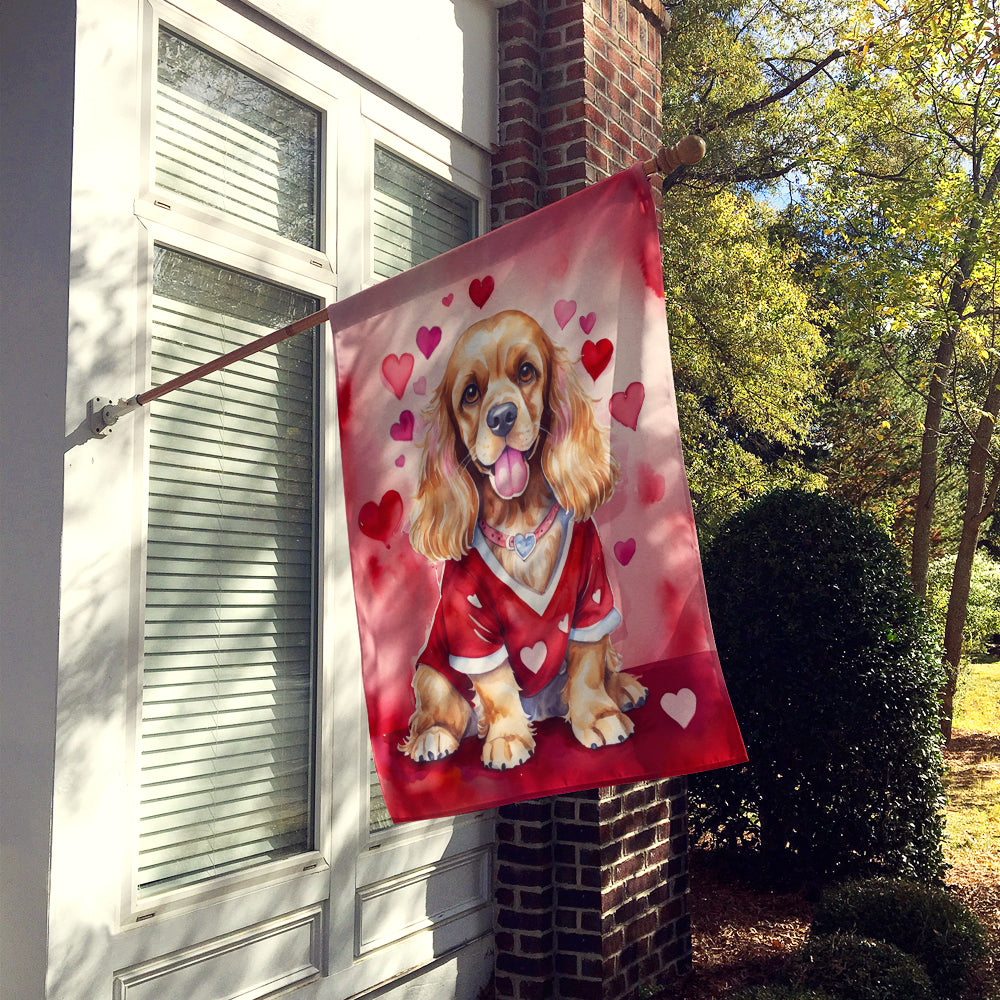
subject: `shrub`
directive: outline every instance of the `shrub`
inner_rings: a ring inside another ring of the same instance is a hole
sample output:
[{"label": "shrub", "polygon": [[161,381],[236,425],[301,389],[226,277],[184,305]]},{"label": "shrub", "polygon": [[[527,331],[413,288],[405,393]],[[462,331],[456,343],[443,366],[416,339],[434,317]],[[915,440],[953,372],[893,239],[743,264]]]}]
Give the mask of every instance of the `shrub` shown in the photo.
[{"label": "shrub", "polygon": [[964,905],[942,888],[922,886],[909,881],[897,879],[873,879],[829,888],[823,894],[815,909],[812,933],[816,935],[848,932],[890,943],[922,962],[939,994],[945,997],[960,997],[973,968],[987,953],[986,936],[981,923]]},{"label": "shrub", "polygon": [[890,944],[847,934],[838,934],[811,938],[799,957],[795,977],[803,987],[824,989],[841,1000],[933,1000],[934,994],[928,974],[918,960]]},{"label": "shrub", "polygon": [[939,655],[921,602],[915,597],[893,542],[870,518],[831,497],[781,489],[741,511],[724,526],[705,555],[704,569],[715,632],[726,680],[750,758],[748,765],[696,776],[691,782],[694,833],[712,833],[723,847],[751,847],[772,870],[811,876],[889,874],[931,880],[943,873],[943,788],[937,693],[943,678]]},{"label": "shrub", "polygon": [[[1000,564],[981,548],[975,554],[965,625],[963,631],[963,657],[972,657],[988,652],[991,638],[1000,633]],[[927,597],[931,615],[942,637],[955,563],[955,557],[943,557],[933,561],[929,569]]]}]

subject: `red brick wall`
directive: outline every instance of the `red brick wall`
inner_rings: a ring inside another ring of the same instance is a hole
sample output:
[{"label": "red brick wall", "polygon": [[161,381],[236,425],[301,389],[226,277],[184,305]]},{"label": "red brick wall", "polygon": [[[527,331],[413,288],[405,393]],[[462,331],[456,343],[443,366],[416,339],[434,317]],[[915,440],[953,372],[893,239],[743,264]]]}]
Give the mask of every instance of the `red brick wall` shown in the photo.
[{"label": "red brick wall", "polygon": [[[684,778],[612,788],[507,806],[498,813],[495,900],[496,996],[505,1000],[622,1000],[642,985],[679,975],[691,966],[690,926],[687,909],[687,810]],[[515,0],[499,9],[499,135],[493,162],[492,222],[495,228],[653,154],[659,144],[659,62],[666,13],[660,0]]]},{"label": "red brick wall", "polygon": [[499,9],[499,68],[500,102],[498,145],[493,160],[493,227],[566,195],[650,155],[659,146],[659,69],[663,22],[667,19],[661,0],[517,0]]}]

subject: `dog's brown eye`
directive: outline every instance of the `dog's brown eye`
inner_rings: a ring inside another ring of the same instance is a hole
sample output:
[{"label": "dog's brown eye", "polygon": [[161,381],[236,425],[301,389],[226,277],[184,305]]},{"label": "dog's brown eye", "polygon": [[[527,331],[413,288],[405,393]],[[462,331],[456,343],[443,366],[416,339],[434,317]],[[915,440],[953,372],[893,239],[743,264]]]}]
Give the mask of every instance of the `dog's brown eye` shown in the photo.
[{"label": "dog's brown eye", "polygon": [[536,377],[537,372],[534,366],[528,362],[523,362],[518,370],[518,380],[523,384],[531,382]]},{"label": "dog's brown eye", "polygon": [[480,399],[480,391],[478,385],[475,383],[470,383],[465,389],[462,395],[462,403],[470,405],[474,404]]}]

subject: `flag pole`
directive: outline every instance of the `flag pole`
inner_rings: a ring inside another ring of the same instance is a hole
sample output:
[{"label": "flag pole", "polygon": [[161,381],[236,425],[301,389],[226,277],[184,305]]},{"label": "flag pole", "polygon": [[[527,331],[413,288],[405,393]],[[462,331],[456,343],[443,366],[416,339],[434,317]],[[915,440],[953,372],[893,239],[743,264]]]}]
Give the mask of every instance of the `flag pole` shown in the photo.
[{"label": "flag pole", "polygon": [[[94,437],[106,437],[121,416],[190,383],[317,326],[329,319],[327,309],[322,309],[201,365],[162,384],[116,402],[108,398],[94,397],[87,402],[88,424]],[[667,175],[683,165],[693,165],[701,160],[706,150],[706,144],[700,136],[689,135],[670,147],[660,146],[655,156],[643,162],[643,170],[647,176],[657,173]]]}]

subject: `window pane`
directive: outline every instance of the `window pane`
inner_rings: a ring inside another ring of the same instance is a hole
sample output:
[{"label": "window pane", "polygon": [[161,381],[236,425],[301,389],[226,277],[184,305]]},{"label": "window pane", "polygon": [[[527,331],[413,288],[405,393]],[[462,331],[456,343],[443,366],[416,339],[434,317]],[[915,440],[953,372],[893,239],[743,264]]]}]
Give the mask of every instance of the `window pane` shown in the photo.
[{"label": "window pane", "polygon": [[[311,849],[314,692],[315,426],[315,330],[287,340],[150,404],[150,473],[142,705],[139,882],[141,895],[194,882]],[[157,248],[154,265],[152,383],[157,384],[318,309],[314,298],[165,248]]]},{"label": "window pane", "polygon": [[319,112],[162,27],[159,36],[154,157],[156,186],[177,193],[221,211],[237,219],[313,248],[318,245]]},{"label": "window pane", "polygon": [[[478,235],[477,201],[461,190],[418,168],[387,150],[376,145],[373,214],[374,272],[380,278],[390,277],[458,246]],[[374,834],[392,825],[378,782],[373,759],[369,754],[369,829]]]},{"label": "window pane", "polygon": [[477,201],[459,189],[420,169],[377,145],[375,149],[374,246],[374,273],[380,277],[390,277],[464,243],[477,235]]}]

